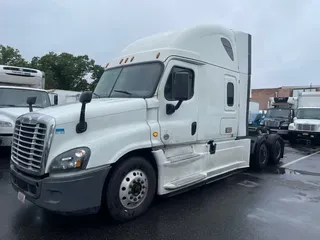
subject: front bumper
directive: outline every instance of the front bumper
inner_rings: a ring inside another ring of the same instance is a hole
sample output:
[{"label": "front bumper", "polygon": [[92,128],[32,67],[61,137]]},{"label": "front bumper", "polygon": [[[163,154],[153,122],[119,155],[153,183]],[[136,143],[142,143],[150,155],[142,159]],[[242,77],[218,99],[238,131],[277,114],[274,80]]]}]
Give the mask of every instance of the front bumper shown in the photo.
[{"label": "front bumper", "polygon": [[13,187],[16,191],[24,194],[26,199],[38,206],[51,211],[63,213],[90,211],[98,211],[101,204],[102,193],[105,180],[112,166],[105,166],[93,169],[86,170],[79,172],[58,174],[39,179],[41,178],[34,178],[23,173],[16,168],[11,164],[10,168],[11,182]]},{"label": "front bumper", "polygon": [[318,142],[320,142],[320,132],[312,132],[300,131],[296,131],[292,130],[294,131],[289,131],[289,137],[293,139],[304,139],[313,141]]},{"label": "front bumper", "polygon": [[278,128],[264,127],[272,133],[275,133],[281,135],[287,135],[289,131],[287,130],[289,129],[280,129]]},{"label": "front bumper", "polygon": [[0,147],[11,147],[12,142],[13,134],[0,134]]}]

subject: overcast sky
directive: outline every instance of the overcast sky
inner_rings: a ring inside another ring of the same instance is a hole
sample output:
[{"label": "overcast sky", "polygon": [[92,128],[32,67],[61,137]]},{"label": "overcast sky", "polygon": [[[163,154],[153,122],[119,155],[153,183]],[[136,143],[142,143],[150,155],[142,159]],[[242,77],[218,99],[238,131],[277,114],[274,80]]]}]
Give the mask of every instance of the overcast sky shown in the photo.
[{"label": "overcast sky", "polygon": [[41,56],[51,51],[60,52],[67,52],[78,55],[87,54],[99,64],[103,65],[118,54],[127,44],[139,38],[159,32],[172,30],[204,23],[220,24],[233,29],[251,33],[253,37],[253,69],[252,88],[275,87],[286,85],[320,85],[320,79],[316,72],[319,68],[320,62],[320,0],[217,0],[163,0],[159,1],[151,0],[87,0],[0,0],[0,44],[9,45],[20,50],[23,56],[28,60],[35,56]]}]

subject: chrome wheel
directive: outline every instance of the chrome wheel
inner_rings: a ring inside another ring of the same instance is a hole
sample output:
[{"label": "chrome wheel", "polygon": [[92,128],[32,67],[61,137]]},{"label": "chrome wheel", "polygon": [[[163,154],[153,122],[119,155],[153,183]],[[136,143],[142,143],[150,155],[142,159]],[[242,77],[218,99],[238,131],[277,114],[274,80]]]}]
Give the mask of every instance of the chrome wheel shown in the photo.
[{"label": "chrome wheel", "polygon": [[130,172],[123,178],[123,179],[120,185],[119,194],[120,201],[123,206],[128,209],[133,209],[137,207],[144,201],[147,194],[148,186],[148,180],[146,175],[143,171],[139,170],[134,170]]}]

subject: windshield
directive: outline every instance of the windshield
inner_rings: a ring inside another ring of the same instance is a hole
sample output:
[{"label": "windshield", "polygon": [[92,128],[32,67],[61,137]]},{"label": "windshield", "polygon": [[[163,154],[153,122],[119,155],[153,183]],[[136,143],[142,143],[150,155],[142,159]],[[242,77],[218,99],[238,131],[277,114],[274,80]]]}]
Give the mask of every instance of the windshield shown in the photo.
[{"label": "windshield", "polygon": [[155,91],[161,76],[162,72],[162,64],[159,62],[155,62],[151,63],[147,63],[132,65],[110,69],[105,71],[101,77],[94,91],[94,96],[103,98],[114,97],[126,97],[143,98],[152,97]]},{"label": "windshield", "polygon": [[48,93],[41,91],[22,89],[1,88],[0,91],[0,107],[28,107],[28,105],[26,102],[28,97],[37,97],[36,102],[33,106],[34,107],[42,108],[49,107],[50,105],[50,100],[48,94]]},{"label": "windshield", "polygon": [[265,117],[268,118],[288,118],[290,113],[290,109],[272,108],[274,109],[268,109]]},{"label": "windshield", "polygon": [[320,109],[315,108],[312,108],[308,109],[298,109],[297,114],[297,118],[300,119],[320,119]]}]

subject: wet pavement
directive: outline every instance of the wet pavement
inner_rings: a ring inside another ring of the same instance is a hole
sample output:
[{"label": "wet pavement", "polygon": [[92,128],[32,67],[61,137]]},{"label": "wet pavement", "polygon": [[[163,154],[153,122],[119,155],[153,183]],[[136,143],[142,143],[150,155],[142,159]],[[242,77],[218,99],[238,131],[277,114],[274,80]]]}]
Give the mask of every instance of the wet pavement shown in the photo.
[{"label": "wet pavement", "polygon": [[296,148],[286,147],[285,157],[281,163],[285,168],[279,168],[271,167],[262,173],[245,172],[211,184],[190,191],[171,198],[157,200],[147,214],[137,220],[124,224],[115,224],[107,218],[96,215],[76,217],[57,216],[46,212],[29,203],[21,204],[17,199],[17,195],[9,183],[8,164],[8,157],[0,159],[0,240],[47,239],[85,240],[96,239],[178,239],[205,239],[241,239],[256,240],[263,239],[318,240],[320,235],[320,153],[315,154],[320,148],[311,149],[302,147]]}]

